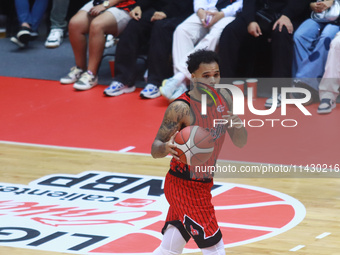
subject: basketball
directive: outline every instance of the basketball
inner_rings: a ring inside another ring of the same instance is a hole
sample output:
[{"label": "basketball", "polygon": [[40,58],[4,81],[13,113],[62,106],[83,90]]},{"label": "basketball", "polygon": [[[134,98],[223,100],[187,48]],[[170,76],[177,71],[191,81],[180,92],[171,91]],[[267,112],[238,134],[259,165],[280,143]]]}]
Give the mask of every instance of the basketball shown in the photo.
[{"label": "basketball", "polygon": [[177,151],[180,161],[191,166],[200,165],[204,164],[211,156],[213,152],[214,148],[214,141],[209,131],[201,127],[197,126],[188,126],[178,132],[175,138],[174,143],[177,147],[175,150]]}]

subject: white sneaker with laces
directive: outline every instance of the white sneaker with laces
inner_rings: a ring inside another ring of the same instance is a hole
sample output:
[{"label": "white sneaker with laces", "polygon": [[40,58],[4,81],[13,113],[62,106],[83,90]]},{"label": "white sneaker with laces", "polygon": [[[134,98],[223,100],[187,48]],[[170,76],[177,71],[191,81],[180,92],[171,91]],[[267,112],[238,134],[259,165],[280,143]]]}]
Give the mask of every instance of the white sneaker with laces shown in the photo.
[{"label": "white sneaker with laces", "polygon": [[91,71],[87,71],[83,73],[82,74],[79,79],[75,84],[74,82],[73,88],[77,89],[78,90],[88,90],[97,85],[98,83],[98,77],[93,75]]},{"label": "white sneaker with laces", "polygon": [[110,85],[109,87],[104,90],[104,94],[108,96],[117,96],[121,95],[125,93],[130,93],[134,91],[135,91],[136,87],[135,86],[129,87],[125,85],[120,82],[116,81],[113,81]]},{"label": "white sneaker with laces", "polygon": [[158,87],[152,84],[147,84],[145,88],[140,92],[140,97],[150,99],[159,97],[161,95],[159,90]]},{"label": "white sneaker with laces", "polygon": [[78,81],[81,75],[84,71],[76,66],[75,66],[71,68],[69,73],[65,76],[60,79],[60,83],[63,84],[70,84],[74,83]]},{"label": "white sneaker with laces", "polygon": [[63,29],[56,28],[52,28],[46,40],[45,45],[46,48],[55,48],[60,46],[63,41],[64,33]]}]

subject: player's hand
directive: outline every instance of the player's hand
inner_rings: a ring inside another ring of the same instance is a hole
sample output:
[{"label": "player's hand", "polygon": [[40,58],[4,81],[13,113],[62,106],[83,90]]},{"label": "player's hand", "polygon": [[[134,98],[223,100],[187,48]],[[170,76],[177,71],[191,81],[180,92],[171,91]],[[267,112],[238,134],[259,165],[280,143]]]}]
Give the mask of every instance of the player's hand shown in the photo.
[{"label": "player's hand", "polygon": [[241,128],[245,126],[244,125],[242,121],[237,115],[232,115],[234,114],[230,111],[228,111],[228,115],[223,115],[223,116],[228,122],[228,128],[232,128],[241,129]]},{"label": "player's hand", "polygon": [[93,16],[97,16],[106,10],[106,8],[101,4],[93,7],[92,7],[88,13],[89,13],[89,15]]},{"label": "player's hand", "polygon": [[206,13],[205,23],[204,27],[206,27],[208,28],[212,26],[220,20],[220,19],[224,18],[224,13],[222,11],[218,12],[214,12],[208,11]]},{"label": "player's hand", "polygon": [[177,147],[174,143],[175,138],[178,132],[177,130],[175,133],[175,134],[170,137],[169,141],[165,143],[165,148],[166,152],[172,156],[177,160],[179,160],[178,154],[176,150],[175,150]]},{"label": "player's hand", "polygon": [[153,22],[153,21],[165,19],[167,16],[164,12],[158,11],[156,11],[151,18],[151,20],[149,21]]},{"label": "player's hand", "polygon": [[281,32],[284,25],[287,29],[289,34],[292,34],[294,30],[293,26],[290,20],[287,16],[283,15],[274,23],[273,28],[274,31],[278,25],[279,27],[279,32]]},{"label": "player's hand", "polygon": [[253,36],[256,37],[260,37],[258,36],[262,35],[262,32],[258,23],[256,22],[251,22],[248,26],[248,33]]},{"label": "player's hand", "polygon": [[142,11],[140,7],[141,6],[136,6],[135,8],[131,10],[129,14],[131,18],[132,18],[138,21],[138,19],[139,21],[142,15]]}]

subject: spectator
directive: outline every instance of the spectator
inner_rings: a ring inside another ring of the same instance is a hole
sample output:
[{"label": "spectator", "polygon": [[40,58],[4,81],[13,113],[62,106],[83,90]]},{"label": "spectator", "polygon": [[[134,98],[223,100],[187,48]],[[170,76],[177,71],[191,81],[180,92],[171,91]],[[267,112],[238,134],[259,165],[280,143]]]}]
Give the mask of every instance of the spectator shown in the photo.
[{"label": "spectator", "polygon": [[155,98],[161,95],[158,88],[161,84],[162,80],[172,74],[171,53],[173,32],[178,24],[179,24],[193,12],[192,0],[173,1],[167,0],[153,0],[149,1],[141,0],[137,2],[137,7],[130,12],[132,19],[125,30],[122,34],[117,45],[115,63],[115,76],[114,80],[108,88],[103,92],[108,96],[117,96],[125,93],[129,93],[135,91],[135,77],[136,69],[135,65],[137,58],[141,51],[142,47],[148,46],[148,71],[147,84],[140,94],[141,98]]},{"label": "spectator", "polygon": [[45,47],[50,48],[55,48],[60,46],[63,41],[64,34],[66,33],[67,26],[67,22],[66,17],[68,12],[69,2],[71,0],[53,0],[53,3],[50,15],[51,26],[49,35],[48,36],[45,43]]},{"label": "spectator", "polygon": [[181,24],[177,27],[174,34],[173,53],[174,71],[175,75],[169,79],[165,80],[160,90],[163,96],[171,100],[173,100],[186,91],[186,82],[190,80],[191,76],[186,67],[187,56],[199,49],[215,50],[221,33],[224,27],[235,19],[236,13],[242,9],[242,0],[231,1],[229,0],[215,0],[211,1],[207,0],[194,0],[194,9],[195,13],[190,16]]},{"label": "spectator", "polygon": [[[69,73],[59,81],[63,84],[69,84],[74,83],[73,87],[78,90],[87,90],[97,85],[98,81],[97,72],[103,53],[105,45],[105,34],[112,34],[116,36],[122,32],[130,19],[129,12],[130,8],[135,4],[135,1],[129,0],[121,0],[118,4],[114,5],[117,1],[113,0],[105,1],[96,5],[91,1],[84,5],[71,19],[69,25],[69,36],[75,58],[76,66],[72,67]],[[86,51],[87,45],[87,34],[89,34],[89,54],[88,67],[87,64]]]},{"label": "spectator", "polygon": [[[271,76],[277,78],[288,78],[292,77],[292,66],[294,45],[293,38],[293,34],[297,27],[305,18],[305,12],[308,10],[309,0],[289,1],[291,0],[268,0],[264,1],[258,0],[244,0],[242,13],[231,23],[225,27],[221,35],[220,42],[219,53],[221,61],[220,65],[221,77],[227,78],[235,78],[237,74],[237,68],[241,65],[239,63],[241,52],[248,48],[252,49],[253,53],[257,51],[256,45],[262,37],[271,38],[272,71]],[[268,23],[268,27],[264,25],[256,14],[259,10],[263,10],[267,5],[272,12],[273,23]]]},{"label": "spectator", "polygon": [[[318,99],[318,88],[319,82],[323,75],[329,49],[331,41],[339,30],[339,25],[332,22],[325,23],[323,22],[317,22],[310,18],[309,18],[300,25],[294,35],[294,48],[293,71],[293,78],[295,78],[293,84],[296,87],[302,87],[312,91],[311,101],[305,104],[309,104]],[[312,2],[310,6],[313,12],[319,12],[318,7],[319,2]],[[325,4],[325,9],[330,8],[334,0],[321,2]]]},{"label": "spectator", "polygon": [[30,4],[30,0],[15,0],[15,5],[18,18],[20,26],[20,29],[17,34],[9,39],[21,48],[27,47],[29,41],[38,36],[38,28],[45,12],[48,6],[48,0],[35,0],[31,9]]},{"label": "spectator", "polygon": [[322,79],[319,85],[319,91],[320,101],[321,101],[317,111],[319,114],[323,114],[330,113],[336,106],[336,100],[339,94],[340,82],[340,64],[339,60],[340,52],[340,32],[338,32],[335,37],[331,42],[327,60],[325,67],[325,71]]}]

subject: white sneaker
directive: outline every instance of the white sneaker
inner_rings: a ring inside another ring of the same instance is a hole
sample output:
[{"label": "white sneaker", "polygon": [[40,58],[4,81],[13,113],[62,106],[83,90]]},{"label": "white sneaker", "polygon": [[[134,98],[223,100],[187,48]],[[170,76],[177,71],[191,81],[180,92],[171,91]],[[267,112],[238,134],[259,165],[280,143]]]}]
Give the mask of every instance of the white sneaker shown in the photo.
[{"label": "white sneaker", "polygon": [[320,114],[324,114],[331,113],[332,111],[336,106],[336,102],[331,99],[327,98],[323,98],[325,99],[322,99],[319,106],[318,107],[317,113]]},{"label": "white sneaker", "polygon": [[176,79],[172,77],[173,78],[167,79],[166,79],[162,82],[162,86],[160,88],[160,93],[165,97],[169,99],[170,99],[174,92],[178,87],[180,85],[181,81]]},{"label": "white sneaker", "polygon": [[74,82],[73,88],[77,89],[78,90],[88,90],[97,85],[98,83],[98,77],[93,75],[92,72],[88,71],[83,73],[82,74],[79,79],[75,84]]},{"label": "white sneaker", "polygon": [[55,28],[53,30],[52,28],[46,40],[45,45],[46,48],[55,48],[60,46],[63,41],[63,38],[64,34],[63,29]]},{"label": "white sneaker", "polygon": [[188,90],[187,86],[186,85],[182,83],[183,84],[180,84],[178,88],[175,90],[173,94],[169,99],[170,102],[174,101],[176,99]]},{"label": "white sneaker", "polygon": [[105,48],[109,48],[113,46],[114,46],[115,41],[114,40],[114,36],[110,34],[109,33],[106,37]]},{"label": "white sneaker", "polygon": [[147,84],[145,88],[140,92],[140,97],[150,99],[159,97],[161,95],[159,90],[158,87],[152,84]]},{"label": "white sneaker", "polygon": [[[267,99],[265,103],[265,107],[267,108],[271,108],[273,103],[273,98],[271,97]],[[280,107],[281,105],[281,94],[278,94],[277,99],[277,107]]]},{"label": "white sneaker", "polygon": [[10,38],[11,43],[12,42],[21,48],[25,48],[27,45],[27,43],[22,42],[16,37],[14,36]]},{"label": "white sneaker", "polygon": [[134,86],[130,87],[126,86],[120,82],[116,81],[113,81],[110,85],[109,87],[104,90],[104,94],[108,96],[117,96],[121,95],[125,93],[130,93],[134,91],[135,91],[136,87]]},{"label": "white sneaker", "polygon": [[81,75],[84,71],[81,69],[75,66],[73,67],[72,67],[69,73],[65,76],[60,79],[60,83],[63,84],[70,84],[74,83],[78,81]]}]

